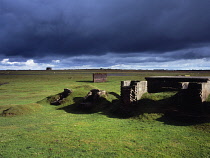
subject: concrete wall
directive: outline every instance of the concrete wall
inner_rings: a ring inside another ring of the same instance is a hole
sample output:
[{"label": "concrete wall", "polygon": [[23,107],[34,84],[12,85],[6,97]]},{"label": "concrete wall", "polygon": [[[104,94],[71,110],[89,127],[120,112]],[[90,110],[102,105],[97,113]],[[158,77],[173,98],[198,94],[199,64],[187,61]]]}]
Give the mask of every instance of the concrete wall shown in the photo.
[{"label": "concrete wall", "polygon": [[93,82],[106,82],[107,80],[107,74],[105,73],[94,73],[93,76]]},{"label": "concrete wall", "polygon": [[140,100],[143,94],[147,92],[147,81],[141,81],[137,83],[137,100]]},{"label": "concrete wall", "polygon": [[154,93],[166,91],[176,91],[180,89],[182,89],[183,86],[182,83],[178,82],[165,81],[157,80],[153,80],[151,81],[147,81],[148,83],[147,82],[148,88],[148,92],[150,93]]},{"label": "concrete wall", "polygon": [[177,95],[178,97],[178,104],[183,105],[187,107],[191,107],[199,105],[206,101],[208,97],[210,94],[210,81],[206,82],[183,82],[169,81],[171,82],[161,80],[157,80],[153,79],[154,80],[144,81],[129,81],[131,80],[125,81],[121,81],[121,97],[123,104],[130,104],[138,102],[141,98],[143,94],[147,92],[152,93],[154,93],[166,91],[178,91]]},{"label": "concrete wall", "polygon": [[121,97],[122,103],[126,105],[138,102],[138,100],[140,100],[143,94],[147,92],[147,81],[133,81],[127,80],[129,81],[121,81]]},{"label": "concrete wall", "polygon": [[210,81],[206,82],[208,83],[202,83],[202,93],[201,91],[202,102],[205,102],[210,94]]}]

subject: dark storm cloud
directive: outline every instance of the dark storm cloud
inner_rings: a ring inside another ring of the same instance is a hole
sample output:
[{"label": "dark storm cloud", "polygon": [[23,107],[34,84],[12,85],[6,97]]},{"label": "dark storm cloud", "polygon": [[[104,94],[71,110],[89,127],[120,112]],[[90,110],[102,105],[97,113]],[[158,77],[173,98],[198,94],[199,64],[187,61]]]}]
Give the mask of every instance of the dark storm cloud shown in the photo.
[{"label": "dark storm cloud", "polygon": [[[97,55],[104,54],[108,52],[119,53],[147,52],[160,53],[191,48],[195,48],[203,46],[208,46],[210,41],[210,0],[204,0],[200,1],[196,0],[174,1],[162,0],[105,0],[101,1],[95,0],[62,0],[58,1],[54,0],[15,0],[0,0],[0,53],[6,56],[14,56],[33,57],[53,55],[68,56],[72,56],[80,54],[93,54]],[[191,52],[179,54],[179,58],[186,58],[191,57]],[[210,56],[210,54],[199,55],[194,51],[194,57]],[[173,58],[178,58],[176,54]]]}]

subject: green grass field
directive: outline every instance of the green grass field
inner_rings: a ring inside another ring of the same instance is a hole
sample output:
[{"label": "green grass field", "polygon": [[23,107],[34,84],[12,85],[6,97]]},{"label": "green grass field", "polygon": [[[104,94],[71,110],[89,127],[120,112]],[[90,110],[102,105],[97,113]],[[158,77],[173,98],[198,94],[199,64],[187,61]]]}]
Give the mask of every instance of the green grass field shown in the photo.
[{"label": "green grass field", "polygon": [[[133,108],[133,110],[120,108],[120,81],[127,80],[144,80],[144,76],[165,75],[173,75],[210,76],[210,72],[192,71],[136,71],[72,70],[60,71],[0,71],[0,113],[7,109],[10,115],[0,117],[0,158],[9,158],[38,157],[42,158],[49,157],[55,158],[64,157],[127,157],[190,157],[205,158],[210,157],[210,124],[209,120],[195,121],[185,121],[181,118],[173,120],[164,116],[164,109],[170,108],[173,101],[171,99],[175,92],[168,92],[152,94],[145,94],[139,104]],[[91,111],[84,111],[77,108],[82,99],[90,90],[96,88],[108,91],[108,96],[104,97]],[[66,103],[57,106],[50,104],[50,99],[63,91],[64,87],[73,90],[72,94],[66,98]],[[109,74],[107,83],[92,83],[92,72],[105,72]]]}]

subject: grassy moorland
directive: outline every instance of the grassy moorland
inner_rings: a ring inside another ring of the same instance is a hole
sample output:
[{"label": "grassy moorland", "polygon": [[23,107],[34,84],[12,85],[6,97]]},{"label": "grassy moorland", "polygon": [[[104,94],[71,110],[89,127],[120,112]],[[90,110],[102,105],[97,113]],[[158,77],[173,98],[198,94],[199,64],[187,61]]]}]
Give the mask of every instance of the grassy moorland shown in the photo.
[{"label": "grassy moorland", "polygon": [[[176,92],[168,92],[143,95],[142,99],[137,106],[130,108],[120,108],[120,81],[125,80],[144,80],[144,76],[165,75],[180,75],[203,76],[210,76],[210,72],[206,71],[138,71],[72,70],[70,71],[0,71],[0,114],[6,109],[9,115],[0,117],[0,158],[29,157],[128,157],[209,157],[210,153],[210,123],[209,119],[196,120],[185,120],[182,118],[171,118],[166,116],[165,109],[171,108],[174,103],[173,98]],[[108,91],[108,95],[101,99],[97,105],[91,110],[82,110],[78,108],[83,98],[90,90],[96,88]],[[62,92],[65,87],[74,91],[67,99],[62,105],[50,105],[50,101],[58,94]],[[92,83],[92,72],[105,72],[109,74],[107,83]]]}]

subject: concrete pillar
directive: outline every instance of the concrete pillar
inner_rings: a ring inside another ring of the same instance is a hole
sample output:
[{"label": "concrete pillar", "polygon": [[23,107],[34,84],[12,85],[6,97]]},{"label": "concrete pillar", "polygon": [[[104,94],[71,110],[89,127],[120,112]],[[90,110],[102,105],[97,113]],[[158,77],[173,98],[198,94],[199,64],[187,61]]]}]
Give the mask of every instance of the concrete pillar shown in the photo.
[{"label": "concrete pillar", "polygon": [[138,102],[138,100],[140,100],[143,94],[147,92],[147,81],[121,81],[121,99],[123,104],[127,105],[129,104]]},{"label": "concrete pillar", "polygon": [[184,89],[183,87],[182,92],[183,97],[184,97],[188,100],[188,104],[202,103],[206,101],[210,93],[210,83],[209,81],[205,83],[189,83],[187,88]]},{"label": "concrete pillar", "polygon": [[205,83],[189,83],[187,88],[185,90],[184,88],[179,91],[178,94],[178,103],[183,107],[188,107],[190,109],[197,109],[199,105],[202,106],[202,103],[206,101],[210,93],[210,83],[209,81]]},{"label": "concrete pillar", "polygon": [[181,85],[182,86],[181,89],[188,89],[189,83],[190,82],[182,82]]},{"label": "concrete pillar", "polygon": [[205,102],[207,99],[210,93],[210,81],[209,81],[205,83],[202,83],[202,89],[201,96],[202,102]]},{"label": "concrete pillar", "polygon": [[121,87],[130,86],[131,82],[131,80],[126,80],[128,81],[121,81]]},{"label": "concrete pillar", "polygon": [[141,81],[137,83],[137,100],[140,100],[143,94],[147,92],[147,81]]}]

